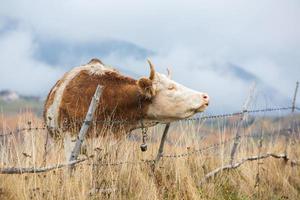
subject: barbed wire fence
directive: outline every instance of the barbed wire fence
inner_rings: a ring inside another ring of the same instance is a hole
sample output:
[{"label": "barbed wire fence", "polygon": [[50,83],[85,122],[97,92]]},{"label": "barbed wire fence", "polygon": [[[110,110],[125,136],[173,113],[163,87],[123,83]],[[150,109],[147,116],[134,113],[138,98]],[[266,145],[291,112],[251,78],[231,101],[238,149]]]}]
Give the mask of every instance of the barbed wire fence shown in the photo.
[{"label": "barbed wire fence", "polygon": [[[234,157],[238,143],[241,139],[253,138],[258,136],[252,135],[245,135],[235,134],[235,136],[224,140],[221,142],[210,145],[200,148],[177,154],[164,154],[160,147],[160,149],[155,159],[130,161],[126,160],[114,162],[93,163],[93,165],[104,166],[102,167],[109,166],[132,165],[145,164],[157,165],[160,158],[169,159],[176,159],[183,158],[194,155],[200,155],[204,152],[218,148],[221,146],[234,142],[232,147],[230,163],[215,169],[204,176],[199,182],[199,186],[211,179],[221,172],[226,170],[235,169],[247,162],[269,158],[270,157],[278,159],[283,159],[284,161],[292,166],[300,166],[300,161],[291,159],[287,154],[287,150],[289,142],[289,137],[292,134],[285,134],[286,137],[284,153],[280,154],[270,153],[271,152],[263,153],[259,152],[258,156],[253,156],[246,158],[240,159],[240,161],[235,161]],[[274,112],[279,111],[291,111],[293,119],[295,116],[295,112],[300,111],[300,108],[296,106],[296,97],[299,83],[297,82],[293,100],[292,106],[280,107],[275,107],[259,109],[248,110],[246,105],[244,106],[242,111],[238,112],[228,113],[216,115],[210,115],[180,120],[177,121],[186,122],[199,121],[223,119],[235,117],[240,117],[241,121],[243,121],[245,115]],[[74,166],[90,159],[90,158],[77,159],[77,156],[76,159],[71,159],[66,163],[61,163],[54,165],[39,168],[35,167],[22,167],[0,168],[0,174],[12,174],[35,173],[40,173],[58,169],[60,168]],[[32,131],[45,130],[51,128],[45,125],[36,127],[32,127],[32,123],[28,121],[28,127],[21,128],[5,133],[0,134],[0,139],[23,133],[27,131]],[[98,120],[93,122],[91,118],[83,120],[83,124],[100,123],[132,123],[132,122],[116,120]],[[296,128],[295,120],[292,121],[290,128],[288,128],[289,133],[292,133]],[[168,124],[165,128],[169,128]],[[261,135],[259,139],[263,139]]]},{"label": "barbed wire fence", "polygon": [[[201,121],[207,120],[224,119],[229,118],[237,116],[240,116],[246,113],[250,114],[265,113],[273,112],[278,111],[285,111],[294,109],[296,111],[300,111],[299,107],[274,107],[270,108],[257,109],[249,110],[244,110],[240,112],[235,112],[222,114],[212,115],[208,115],[200,117],[191,118],[178,120],[175,122],[182,122]],[[45,125],[42,126],[18,128],[12,131],[8,131],[8,133],[2,133],[1,132],[0,137],[5,137],[13,135],[20,134],[23,132],[36,130],[45,130],[53,128],[54,127],[48,127]],[[117,120],[96,120],[95,123],[120,123],[124,124],[129,123],[134,123],[132,122]],[[29,125],[33,122],[28,121],[28,125]],[[88,121],[82,121],[83,123]],[[64,129],[60,129],[61,132]]]}]

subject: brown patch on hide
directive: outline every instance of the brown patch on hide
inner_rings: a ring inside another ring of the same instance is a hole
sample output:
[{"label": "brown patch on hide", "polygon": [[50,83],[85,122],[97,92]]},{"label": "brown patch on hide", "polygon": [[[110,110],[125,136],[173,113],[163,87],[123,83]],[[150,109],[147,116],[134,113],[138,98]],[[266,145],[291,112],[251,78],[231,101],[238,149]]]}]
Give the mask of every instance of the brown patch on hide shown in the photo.
[{"label": "brown patch on hide", "polygon": [[[58,122],[61,127],[77,135],[87,112],[90,103],[98,84],[103,86],[99,105],[94,118],[97,122],[97,135],[102,134],[101,130],[108,126],[117,133],[119,129],[124,129],[124,131],[128,131],[136,127],[137,124],[145,115],[151,100],[142,94],[137,84],[137,81],[131,78],[123,76],[116,72],[111,71],[101,75],[91,75],[87,70],[83,70],[74,77],[65,88],[59,110]],[[130,123],[118,123],[125,120]],[[109,119],[110,123],[104,123],[104,121]],[[119,121],[114,123],[110,121]]]},{"label": "brown patch on hide", "polygon": [[152,81],[150,79],[146,78],[140,78],[137,83],[140,89],[140,92],[148,98],[150,98],[154,96],[155,94],[155,92],[153,88]]}]

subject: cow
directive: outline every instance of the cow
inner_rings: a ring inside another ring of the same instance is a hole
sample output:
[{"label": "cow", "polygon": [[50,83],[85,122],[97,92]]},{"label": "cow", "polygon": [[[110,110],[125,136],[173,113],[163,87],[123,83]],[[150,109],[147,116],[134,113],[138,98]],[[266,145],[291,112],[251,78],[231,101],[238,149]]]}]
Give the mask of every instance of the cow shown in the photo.
[{"label": "cow", "polygon": [[203,112],[209,104],[209,98],[208,94],[190,89],[170,79],[170,77],[155,71],[154,66],[150,60],[148,60],[150,67],[150,77],[142,77],[137,80],[121,74],[121,73],[105,64],[95,57],[91,61],[84,65],[76,67],[64,74],[62,78],[58,80],[49,93],[46,99],[44,107],[44,118],[48,131],[53,138],[64,138],[66,133],[72,136],[76,136],[87,112],[88,108],[97,86],[98,85],[102,86],[102,91],[99,103],[94,118],[96,129],[96,133],[91,131],[86,135],[89,137],[96,137],[100,135],[104,135],[106,131],[101,131],[108,127],[113,131],[109,131],[118,138],[127,133],[142,126],[147,127],[152,126],[158,123],[166,123],[181,119],[188,118],[199,112]]}]

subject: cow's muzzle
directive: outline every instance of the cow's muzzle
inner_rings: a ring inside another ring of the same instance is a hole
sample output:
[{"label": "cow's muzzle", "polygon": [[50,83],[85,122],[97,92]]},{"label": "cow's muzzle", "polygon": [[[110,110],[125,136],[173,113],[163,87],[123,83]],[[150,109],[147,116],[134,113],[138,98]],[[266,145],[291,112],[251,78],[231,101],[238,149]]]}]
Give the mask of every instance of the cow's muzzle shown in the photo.
[{"label": "cow's muzzle", "polygon": [[208,95],[209,94],[204,93],[202,94],[201,95],[201,102],[202,100],[201,105],[200,107],[196,109],[196,112],[203,112],[209,105],[210,99]]}]

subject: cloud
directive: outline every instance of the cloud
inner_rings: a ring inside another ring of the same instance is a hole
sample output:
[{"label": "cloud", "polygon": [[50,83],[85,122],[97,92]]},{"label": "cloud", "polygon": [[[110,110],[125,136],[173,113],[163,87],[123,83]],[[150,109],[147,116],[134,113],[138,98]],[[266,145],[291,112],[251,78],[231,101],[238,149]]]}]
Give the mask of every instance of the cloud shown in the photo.
[{"label": "cloud", "polygon": [[294,26],[300,15],[299,10],[299,2],[295,1],[282,1],[274,3],[272,0],[260,1],[241,1],[229,0],[221,2],[215,2],[206,0],[194,1],[185,1],[187,2],[168,0],[163,2],[156,0],[146,2],[137,0],[125,1],[91,1],[87,2],[83,0],[65,1],[33,1],[35,0],[21,1],[12,0],[5,3],[0,7],[2,15],[17,19],[45,37],[59,37],[67,40],[86,41],[104,37],[119,39],[123,39],[149,47],[152,49],[160,47],[163,41],[163,46],[167,45],[171,47],[174,42],[180,44],[199,45],[203,44],[207,47],[207,43],[213,49],[221,45],[241,47],[245,45],[249,46],[264,45],[271,47],[274,46],[299,43],[299,26]]},{"label": "cloud", "polygon": [[0,85],[0,89],[12,89],[24,94],[45,95],[47,90],[61,75],[63,71],[48,65],[42,62],[36,61],[32,56],[35,50],[35,44],[32,38],[30,33],[25,31],[17,30],[15,31],[11,31],[1,34],[0,41],[0,58],[1,62]]},{"label": "cloud", "polygon": [[[295,0],[279,1],[268,0],[262,1],[241,1],[229,0],[216,2],[207,0],[191,1],[168,0],[164,1],[140,1],[136,0],[124,1],[86,1],[82,0],[64,1],[37,1],[31,0],[23,1],[12,0],[2,3],[0,9],[0,58],[2,62],[0,80],[1,89],[5,87],[28,93],[45,94],[51,86],[67,69],[61,66],[69,61],[50,62],[37,56],[43,41],[50,42],[55,41],[62,44],[60,48],[66,48],[66,44],[72,44],[72,51],[67,52],[71,55],[74,48],[75,54],[68,57],[73,61],[78,57],[79,53],[85,55],[80,58],[80,64],[84,63],[90,53],[94,55],[96,50],[92,52],[87,49],[86,54],[75,49],[91,46],[90,44],[100,45],[101,41],[122,41],[156,52],[151,57],[160,72],[165,72],[166,67],[172,66],[175,80],[197,90],[208,92],[213,100],[211,108],[218,111],[239,109],[247,94],[251,81],[242,79],[239,75],[232,72],[228,65],[238,66],[238,71],[242,71],[254,78],[262,81],[263,85],[257,86],[264,88],[266,94],[271,87],[274,96],[282,99],[291,96],[295,81],[300,78],[300,27],[297,22],[300,17],[300,2]],[[142,75],[147,75],[149,69],[144,59],[111,51],[107,54],[101,54],[101,58],[105,63],[118,67],[131,74]],[[47,79],[42,75],[47,74]]]}]

